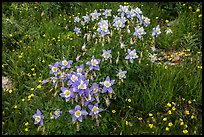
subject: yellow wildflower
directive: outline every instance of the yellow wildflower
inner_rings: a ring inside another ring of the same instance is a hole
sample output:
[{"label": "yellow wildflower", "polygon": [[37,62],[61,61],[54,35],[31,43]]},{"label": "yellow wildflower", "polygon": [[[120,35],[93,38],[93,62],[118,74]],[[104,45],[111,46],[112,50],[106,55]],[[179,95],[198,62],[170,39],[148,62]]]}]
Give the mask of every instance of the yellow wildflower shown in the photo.
[{"label": "yellow wildflower", "polygon": [[185,114],[189,115],[190,114],[188,110],[185,110]]},{"label": "yellow wildflower", "polygon": [[170,109],[167,113],[171,115],[172,113]]},{"label": "yellow wildflower", "polygon": [[31,99],[31,95],[30,96],[29,94],[28,99]]},{"label": "yellow wildflower", "polygon": [[164,120],[162,121],[167,121],[167,117],[166,117],[162,119]]},{"label": "yellow wildflower", "polygon": [[38,85],[37,88],[40,89],[41,87],[41,85]]},{"label": "yellow wildflower", "polygon": [[36,73],[33,73],[33,76],[36,76]]},{"label": "yellow wildflower", "polygon": [[36,68],[32,68],[31,71],[34,71],[35,69]]},{"label": "yellow wildflower", "polygon": [[166,127],[165,130],[168,131],[169,131],[169,127]]},{"label": "yellow wildflower", "polygon": [[170,107],[171,107],[171,103],[167,103],[167,106]]},{"label": "yellow wildflower", "polygon": [[26,99],[22,99],[23,103],[25,100]]},{"label": "yellow wildflower", "polygon": [[160,18],[158,17],[154,18],[156,19]]},{"label": "yellow wildflower", "polygon": [[28,128],[25,128],[25,131],[28,132]]},{"label": "yellow wildflower", "polygon": [[28,126],[30,124],[27,122],[26,121],[25,126]]},{"label": "yellow wildflower", "polygon": [[149,124],[149,127],[152,128],[153,128],[153,124]]},{"label": "yellow wildflower", "polygon": [[42,81],[43,80],[39,80],[37,81],[41,83]]},{"label": "yellow wildflower", "polygon": [[189,9],[192,9],[191,5],[190,7],[189,5]]},{"label": "yellow wildflower", "polygon": [[190,99],[188,102],[190,105],[192,103]]},{"label": "yellow wildflower", "polygon": [[169,20],[165,20],[166,23],[169,23]]},{"label": "yellow wildflower", "polygon": [[171,127],[173,125],[171,121],[169,124],[168,122],[168,126]]},{"label": "yellow wildflower", "polygon": [[193,115],[192,114],[191,119],[194,119],[196,117]]},{"label": "yellow wildflower", "polygon": [[184,128],[187,128],[189,126],[186,124],[185,123]]},{"label": "yellow wildflower", "polygon": [[142,119],[142,117],[140,117],[137,119],[141,121]]},{"label": "yellow wildflower", "polygon": [[14,108],[17,108],[17,105],[15,105]]},{"label": "yellow wildflower", "polygon": [[149,113],[150,118],[152,116],[154,115],[151,113]]},{"label": "yellow wildflower", "polygon": [[186,134],[188,133],[188,130],[184,129],[186,130],[183,130],[183,133]]},{"label": "yellow wildflower", "polygon": [[200,9],[198,8],[197,7],[196,12],[200,12]]},{"label": "yellow wildflower", "polygon": [[184,123],[183,120],[180,124],[181,126],[185,124]]},{"label": "yellow wildflower", "polygon": [[128,102],[131,102],[131,99],[129,97]]},{"label": "yellow wildflower", "polygon": [[128,121],[126,121],[126,125],[128,125]]},{"label": "yellow wildflower", "polygon": [[116,113],[116,111],[114,110],[112,110],[112,113]]},{"label": "yellow wildflower", "polygon": [[35,95],[33,93],[29,96],[33,97]]},{"label": "yellow wildflower", "polygon": [[172,110],[175,111],[177,109],[174,107],[172,107]]},{"label": "yellow wildflower", "polygon": [[198,18],[199,16],[199,18],[202,17],[202,14],[199,14]]},{"label": "yellow wildflower", "polygon": [[7,92],[12,93],[12,89],[11,89]]},{"label": "yellow wildflower", "polygon": [[29,89],[32,91],[35,89],[33,88]]},{"label": "yellow wildflower", "polygon": [[179,121],[183,121],[183,119],[179,118]]}]

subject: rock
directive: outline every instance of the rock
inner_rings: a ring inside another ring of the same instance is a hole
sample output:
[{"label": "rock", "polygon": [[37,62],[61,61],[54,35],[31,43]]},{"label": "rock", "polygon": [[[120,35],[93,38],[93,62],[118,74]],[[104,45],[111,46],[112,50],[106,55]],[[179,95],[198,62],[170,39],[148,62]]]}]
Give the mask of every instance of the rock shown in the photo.
[{"label": "rock", "polygon": [[12,81],[7,77],[3,77],[2,75],[2,89],[5,91],[7,91],[12,88]]}]

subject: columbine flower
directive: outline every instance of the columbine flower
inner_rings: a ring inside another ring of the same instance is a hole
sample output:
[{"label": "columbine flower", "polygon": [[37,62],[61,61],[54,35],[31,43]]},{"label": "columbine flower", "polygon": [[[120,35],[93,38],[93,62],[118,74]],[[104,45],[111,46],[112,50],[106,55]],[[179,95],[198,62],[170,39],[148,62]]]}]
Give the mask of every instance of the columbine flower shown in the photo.
[{"label": "columbine flower", "polygon": [[76,72],[72,74],[68,74],[67,77],[68,79],[69,77],[69,80],[67,84],[69,85],[69,86],[74,84],[75,83],[80,79],[80,74],[79,76]]},{"label": "columbine flower", "polygon": [[142,18],[144,26],[147,27],[150,23],[150,19],[148,17],[144,17],[142,14]]},{"label": "columbine flower", "polygon": [[102,55],[105,59],[106,61],[108,58],[112,58],[111,51],[112,50],[103,50],[103,54]]},{"label": "columbine flower", "polygon": [[158,54],[153,54],[149,53],[150,61],[153,63],[158,60],[157,55]]},{"label": "columbine flower", "polygon": [[54,113],[54,118],[57,119],[62,113],[63,112],[59,110],[61,109],[57,109]]},{"label": "columbine flower", "polygon": [[102,93],[104,93],[108,91],[108,92],[112,93],[112,87],[111,87],[114,83],[115,80],[110,80],[110,78],[111,77],[107,76],[105,81],[103,82],[101,82],[99,83],[103,85]]},{"label": "columbine flower", "polygon": [[129,6],[124,6],[120,5],[120,9],[118,9],[118,12],[121,12],[121,16],[125,16],[123,15],[128,12]]},{"label": "columbine flower", "polygon": [[60,70],[58,67],[59,66],[59,62],[57,62],[53,65],[49,65],[49,66],[51,70],[50,69],[50,74],[55,74],[53,75],[57,76],[57,73],[61,71]]},{"label": "columbine flower", "polygon": [[98,113],[102,111],[102,109],[98,107],[98,103],[97,103],[93,105],[88,105],[88,108],[91,110],[89,115],[94,115],[96,119],[97,117],[98,119]]},{"label": "columbine flower", "polygon": [[73,88],[68,89],[64,87],[61,87],[62,94],[61,92],[60,95],[60,96],[65,98],[67,103],[70,99],[70,98],[74,98],[75,96],[74,91],[73,93]]},{"label": "columbine flower", "polygon": [[96,9],[95,9],[93,13],[89,14],[92,16],[92,20],[98,20],[98,18],[101,14],[102,13],[98,13]]},{"label": "columbine flower", "polygon": [[61,69],[67,68],[71,68],[71,64],[74,62],[71,60],[67,61],[64,57],[63,58],[62,62],[58,63],[62,66]]},{"label": "columbine flower", "polygon": [[89,69],[92,70],[99,70],[99,65],[98,64],[100,63],[100,59],[95,59],[93,55],[91,61],[88,61],[86,64],[90,66]]},{"label": "columbine flower", "polygon": [[76,34],[82,33],[81,32],[81,28],[77,27],[75,27],[74,30]]},{"label": "columbine flower", "polygon": [[120,79],[126,78],[125,73],[126,75],[127,71],[123,71],[120,69],[117,75],[119,78]]},{"label": "columbine flower", "polygon": [[77,120],[80,120],[78,121],[82,122],[82,115],[87,115],[88,114],[86,110],[81,110],[81,107],[79,105],[75,106],[75,109],[71,110],[69,110],[69,113],[72,114],[72,122],[73,122]]},{"label": "columbine flower", "polygon": [[145,34],[146,34],[146,33],[143,28],[144,27],[140,27],[138,25],[135,29],[135,31],[133,35],[134,35],[141,39],[141,36]]},{"label": "columbine flower", "polygon": [[85,23],[89,23],[90,19],[90,16],[86,14],[86,16],[82,16],[82,18],[83,18]]},{"label": "columbine flower", "polygon": [[138,58],[137,54],[135,49],[131,51],[132,50],[128,49],[128,54],[125,58],[125,59],[129,59],[132,64],[134,60],[132,59]]},{"label": "columbine flower", "polygon": [[99,28],[96,30],[101,33],[102,36],[105,36],[106,34],[110,34],[110,31],[108,29],[108,20],[105,20],[101,19],[101,20],[98,24]]},{"label": "columbine flower", "polygon": [[39,124],[43,125],[44,116],[42,115],[39,109],[38,108],[36,114],[33,115],[33,117],[35,120],[34,124],[36,124],[41,123]]},{"label": "columbine flower", "polygon": [[105,17],[106,18],[109,16],[111,16],[111,11],[113,10],[109,9],[106,9],[103,14]]},{"label": "columbine flower", "polygon": [[161,30],[159,25],[157,25],[156,28],[153,28],[152,36],[156,36],[157,37],[160,33],[161,35]]},{"label": "columbine flower", "polygon": [[77,16],[75,17],[74,18],[74,22],[80,22],[81,19]]},{"label": "columbine flower", "polygon": [[135,18],[136,14],[135,9],[131,9],[128,13],[127,11],[127,18],[129,18],[133,19],[134,16]]},{"label": "columbine flower", "polygon": [[95,83],[93,83],[91,89],[92,93],[96,95],[98,95],[99,91],[99,85]]},{"label": "columbine flower", "polygon": [[114,25],[117,29],[118,30],[120,29],[118,28],[123,28],[125,26],[122,20],[121,19],[117,19],[113,24],[113,27]]},{"label": "columbine flower", "polygon": [[142,14],[142,10],[141,12],[140,8],[136,7],[135,9],[135,13],[138,14]]},{"label": "columbine flower", "polygon": [[169,28],[168,28],[164,31],[166,31],[166,34],[173,33],[171,29]]},{"label": "columbine flower", "polygon": [[89,91],[91,90],[85,90],[84,92],[84,96],[85,100],[84,101],[84,105],[86,106],[91,102],[95,100],[93,96],[92,97],[93,93],[91,92]]},{"label": "columbine flower", "polygon": [[77,70],[77,74],[82,75],[84,72],[84,65],[83,64],[79,66],[75,66],[75,67]]}]

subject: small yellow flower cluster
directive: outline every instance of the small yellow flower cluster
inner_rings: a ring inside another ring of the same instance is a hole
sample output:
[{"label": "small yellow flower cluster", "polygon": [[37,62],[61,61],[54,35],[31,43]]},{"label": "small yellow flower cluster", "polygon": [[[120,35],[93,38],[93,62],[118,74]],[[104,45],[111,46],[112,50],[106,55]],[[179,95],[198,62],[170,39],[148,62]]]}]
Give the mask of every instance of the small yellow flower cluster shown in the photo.
[{"label": "small yellow flower cluster", "polygon": [[33,92],[32,95],[31,93],[28,97],[28,101],[30,101],[32,96],[33,98],[34,96]]}]

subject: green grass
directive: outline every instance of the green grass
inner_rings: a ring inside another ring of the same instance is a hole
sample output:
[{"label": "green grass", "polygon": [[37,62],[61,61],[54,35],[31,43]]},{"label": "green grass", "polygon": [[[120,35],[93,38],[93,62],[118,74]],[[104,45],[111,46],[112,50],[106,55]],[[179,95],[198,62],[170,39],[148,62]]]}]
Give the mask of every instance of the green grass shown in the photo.
[{"label": "green grass", "polygon": [[[2,134],[7,135],[36,135],[40,134],[47,135],[59,134],[66,135],[97,135],[101,134],[106,135],[132,134],[141,135],[151,134],[162,135],[171,135],[184,134],[182,130],[188,130],[188,135],[202,135],[202,69],[201,51],[202,47],[202,8],[201,3],[194,2],[184,3],[178,2],[166,3],[144,2],[135,2],[129,3],[131,8],[139,7],[142,11],[144,16],[149,18],[151,23],[148,27],[144,27],[146,34],[143,40],[137,39],[133,45],[129,44],[136,24],[130,24],[131,34],[127,33],[125,29],[122,30],[122,35],[116,30],[112,28],[113,35],[109,40],[106,35],[104,41],[104,46],[101,46],[103,39],[96,37],[87,42],[86,51],[81,49],[85,41],[84,36],[85,32],[98,32],[93,27],[95,23],[92,21],[82,29],[82,34],[76,35],[73,30],[75,26],[81,25],[74,23],[74,17],[78,15],[81,19],[84,15],[92,13],[96,9],[101,12],[105,9],[112,9],[112,15],[117,15],[119,6],[127,3],[119,2],[65,2],[44,2],[18,3],[12,2],[10,3],[2,2],[2,76],[8,77],[12,80],[13,84],[12,88],[2,92]],[[94,82],[98,83],[104,81],[107,75],[111,80],[115,80],[112,97],[105,93],[99,95],[100,100],[99,107],[104,109],[100,114],[98,118],[100,125],[96,127],[96,120],[91,120],[91,116],[83,117],[83,121],[80,125],[80,130],[76,131],[76,124],[72,124],[72,117],[68,111],[74,108],[77,103],[66,102],[65,99],[59,96],[61,84],[60,82],[55,88],[51,82],[42,86],[42,81],[52,76],[49,72],[50,70],[49,65],[62,61],[63,57],[73,61],[71,70],[75,72],[75,67],[84,64],[85,69],[88,69],[86,62],[91,60],[92,54],[96,58],[101,60],[100,65],[100,71],[88,71],[88,78],[94,76],[94,81],[89,80],[91,84]],[[151,62],[149,58],[149,53],[153,53],[151,49],[153,45],[159,50],[154,53],[160,55],[166,52],[172,52],[166,60],[172,61],[173,52],[177,52],[183,50],[183,55],[180,55],[181,60],[179,64],[170,66],[161,61]],[[43,126],[35,125],[33,117],[37,109],[39,109],[45,117]],[[135,59],[133,64],[126,60],[127,49],[136,49],[139,58]],[[160,24],[162,33],[157,37],[154,40],[151,35],[152,29]],[[104,49],[111,50],[112,59],[107,61],[103,59],[102,54]],[[122,82],[116,75],[119,69],[127,71],[126,78]],[[57,109],[61,109],[62,113],[58,119],[50,119],[50,114]],[[173,32],[172,34],[164,34],[167,27],[166,19],[173,22],[170,26]],[[126,47],[126,51],[120,48],[119,38],[121,37]],[[77,55],[81,55],[80,60],[76,61]],[[112,23],[113,16],[107,19]],[[168,126],[169,121],[173,123],[173,126]],[[179,119],[183,119],[184,125],[182,125]],[[171,103],[171,107],[167,107],[167,103]],[[168,114],[170,109],[173,114]],[[190,114],[185,114],[187,109]],[[167,116],[167,121],[162,120]],[[109,102],[111,102],[109,106],[105,105]],[[166,131],[166,127],[169,127],[169,131]],[[188,9],[190,5],[193,9]],[[154,116],[149,116],[150,112]],[[175,106],[175,110],[171,109]],[[28,126],[24,124],[28,122]]]}]

